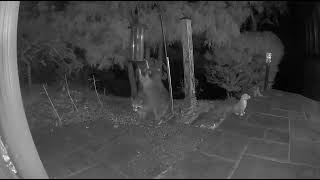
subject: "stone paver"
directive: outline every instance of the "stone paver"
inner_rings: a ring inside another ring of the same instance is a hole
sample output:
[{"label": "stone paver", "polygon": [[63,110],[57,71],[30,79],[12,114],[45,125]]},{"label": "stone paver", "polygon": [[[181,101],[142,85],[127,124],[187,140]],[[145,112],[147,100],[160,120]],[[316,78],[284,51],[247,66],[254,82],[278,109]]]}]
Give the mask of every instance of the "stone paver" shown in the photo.
[{"label": "stone paver", "polygon": [[290,98],[285,97],[283,98],[278,98],[274,100],[272,100],[271,104],[273,105],[270,105],[274,108],[284,110],[299,112],[302,112],[302,104],[289,99]]},{"label": "stone paver", "polygon": [[263,127],[268,128],[278,129],[284,131],[288,131],[289,125],[289,120],[288,118],[278,117],[262,114],[254,113],[256,114],[252,114],[248,119],[248,122],[251,124]]},{"label": "stone paver", "polygon": [[[41,158],[48,173],[51,178],[144,178],[225,178],[229,177],[236,178],[320,178],[320,133],[311,128],[301,107],[305,99],[296,95],[273,90],[265,93],[266,97],[249,99],[246,116],[240,118],[234,115],[228,116],[216,130],[205,129],[182,124],[162,125],[157,127],[135,126],[121,126],[114,128],[112,124],[102,120],[89,123],[74,125],[59,129],[50,134],[32,133]],[[214,119],[209,112],[198,118],[210,122]]]},{"label": "stone paver", "polygon": [[219,133],[217,133],[210,136],[201,144],[200,143],[199,149],[200,151],[205,153],[209,155],[217,155],[227,159],[234,160],[234,161],[240,158],[240,155],[243,150],[248,142],[248,138],[245,136],[239,134],[235,134],[226,132],[218,134]]},{"label": "stone paver", "polygon": [[68,179],[123,179],[127,178],[127,177],[111,167],[108,166],[108,165],[101,163],[84,170],[81,172],[68,177]]},{"label": "stone paver", "polygon": [[86,143],[93,139],[92,137],[85,134],[86,133],[82,133],[83,128],[79,128],[71,130],[67,128],[63,128],[49,134],[38,136],[38,138],[35,142],[37,149],[42,161],[46,162],[54,160],[58,157],[62,157],[67,155],[76,150]]},{"label": "stone paver", "polygon": [[289,143],[289,131],[281,131],[273,129],[266,129],[265,133],[265,137],[263,137],[267,140],[283,143]]},{"label": "stone paver", "polygon": [[246,112],[247,113],[258,113],[256,112],[263,113],[270,113],[270,111],[271,107],[269,102],[266,100],[269,98],[262,98],[258,99],[250,99],[247,105]]},{"label": "stone paver", "polygon": [[[94,141],[90,141],[87,143],[80,147],[78,147],[71,152],[70,153],[66,153],[60,156],[58,156],[54,154],[51,156],[47,156],[43,159],[42,160],[47,171],[50,177],[52,177],[63,178],[75,173],[79,172],[82,170],[92,166],[96,164],[98,162],[93,158],[96,152],[103,148],[106,148],[107,145],[105,143]],[[41,158],[41,153],[40,156]]]},{"label": "stone paver", "polygon": [[270,114],[275,115],[273,116],[287,117],[288,117],[288,111],[280,109],[272,108],[270,110]]},{"label": "stone paver", "polygon": [[291,112],[293,113],[289,113],[290,124],[291,134],[292,138],[297,139],[301,139],[305,140],[310,141],[320,142],[320,132],[319,130],[317,131],[312,128],[312,124],[310,124],[302,113],[297,113]]},{"label": "stone paver", "polygon": [[171,162],[174,162],[180,159],[184,159],[185,153],[190,152],[196,149],[203,140],[212,133],[217,133],[206,129],[197,128],[193,127],[184,127],[183,130],[175,135],[166,138],[162,140],[158,148],[161,148],[163,152],[170,154],[171,157],[174,157],[174,159],[171,159]]},{"label": "stone paver", "polygon": [[224,120],[221,124],[219,128],[223,129],[221,130],[229,131],[235,133],[241,134],[250,137],[259,138],[263,138],[264,136],[264,132],[265,128],[261,127],[254,126],[249,124],[245,121],[244,120],[240,120],[236,117],[235,116],[231,116]]},{"label": "stone paver", "polygon": [[88,142],[88,143],[81,147],[81,150],[88,152],[92,154],[94,154],[98,152],[103,149],[107,149],[110,145],[110,144],[103,141],[95,140],[91,141]]},{"label": "stone paver", "polygon": [[129,177],[131,178],[138,179],[147,179],[155,177],[168,168],[169,166],[163,163],[162,162],[157,156],[151,153],[149,154],[140,154],[137,156],[121,169],[121,171]]},{"label": "stone paver", "polygon": [[43,165],[50,179],[63,178],[69,175],[70,173],[71,175],[71,171],[70,171],[63,166],[62,163],[63,162],[57,161],[52,161],[49,163],[43,162]]},{"label": "stone paver", "polygon": [[320,167],[320,143],[306,142],[308,141],[298,140],[291,140],[290,147],[290,160],[293,162],[307,164],[316,167]]},{"label": "stone paver", "polygon": [[320,173],[319,169],[313,168],[307,166],[295,165],[286,163],[282,163],[258,158],[252,156],[244,155],[238,167],[232,177],[232,178],[237,179],[291,179],[295,178],[299,179],[310,178],[316,178],[314,179],[320,178]]},{"label": "stone paver", "polygon": [[116,167],[120,167],[130,161],[136,156],[142,153],[150,151],[150,147],[148,143],[145,139],[140,139],[133,137],[125,135],[120,137],[113,142],[109,142],[108,146],[100,150],[94,154],[94,159],[98,162],[102,162],[114,165]]},{"label": "stone paver", "polygon": [[213,178],[227,178],[234,165],[234,163],[226,161],[217,157],[209,157],[200,153],[199,151],[195,151],[193,152],[189,152],[183,160],[179,161],[171,168],[165,173],[164,174],[160,176],[160,178],[164,178],[173,179],[171,178],[180,179],[194,179],[198,178],[202,179]]},{"label": "stone paver", "polygon": [[252,139],[250,139],[247,150],[245,153],[247,154],[251,154],[265,157],[270,158],[277,160],[284,161],[288,161],[289,144],[281,144],[273,142],[269,142],[264,140]]}]

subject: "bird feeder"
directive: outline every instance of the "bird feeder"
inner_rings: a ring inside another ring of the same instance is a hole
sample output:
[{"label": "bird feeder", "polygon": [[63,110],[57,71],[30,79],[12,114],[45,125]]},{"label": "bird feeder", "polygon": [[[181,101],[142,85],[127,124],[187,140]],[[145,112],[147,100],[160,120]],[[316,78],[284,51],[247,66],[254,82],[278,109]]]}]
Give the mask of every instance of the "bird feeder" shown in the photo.
[{"label": "bird feeder", "polygon": [[138,62],[144,61],[144,35],[145,27],[143,24],[137,23],[132,26],[131,27],[131,40],[130,44],[131,48],[131,61]]}]

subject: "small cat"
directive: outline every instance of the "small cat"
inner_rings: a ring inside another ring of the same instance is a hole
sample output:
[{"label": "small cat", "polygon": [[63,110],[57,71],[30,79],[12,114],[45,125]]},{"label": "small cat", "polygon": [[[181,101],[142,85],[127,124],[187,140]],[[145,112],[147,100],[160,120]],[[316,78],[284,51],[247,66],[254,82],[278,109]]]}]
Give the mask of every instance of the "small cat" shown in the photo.
[{"label": "small cat", "polygon": [[245,110],[247,105],[247,100],[249,100],[251,98],[250,95],[246,94],[243,94],[238,102],[234,104],[232,102],[232,104],[224,102],[220,102],[222,103],[217,107],[214,110],[219,118],[220,120],[224,120],[228,114],[233,114],[242,116],[245,114]]},{"label": "small cat", "polygon": [[247,105],[247,101],[251,98],[250,95],[246,94],[243,94],[241,97],[241,98],[238,103],[233,106],[232,109],[233,113],[237,115],[243,116],[245,114],[245,110]]}]

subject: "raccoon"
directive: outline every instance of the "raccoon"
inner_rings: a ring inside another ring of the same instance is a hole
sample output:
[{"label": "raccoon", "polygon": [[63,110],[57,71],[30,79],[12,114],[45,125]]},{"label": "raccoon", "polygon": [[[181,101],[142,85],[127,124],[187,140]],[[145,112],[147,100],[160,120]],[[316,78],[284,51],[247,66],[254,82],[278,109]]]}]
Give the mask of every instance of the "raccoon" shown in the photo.
[{"label": "raccoon", "polygon": [[141,118],[143,120],[147,119],[146,118],[147,110],[146,110],[144,105],[143,104],[143,99],[138,97],[134,98],[132,98],[131,101],[132,101],[132,105],[133,111],[138,113],[140,119]]},{"label": "raccoon", "polygon": [[154,117],[157,122],[162,123],[162,119],[166,116],[169,111],[170,102],[170,98],[169,94],[167,90],[164,86],[161,81],[161,76],[155,72],[149,73],[151,72],[147,72],[143,76],[140,69],[138,70],[139,74],[139,80],[141,84],[141,91],[135,99],[133,105],[136,110],[140,116],[141,117],[145,119],[148,113],[150,113],[154,115]]}]

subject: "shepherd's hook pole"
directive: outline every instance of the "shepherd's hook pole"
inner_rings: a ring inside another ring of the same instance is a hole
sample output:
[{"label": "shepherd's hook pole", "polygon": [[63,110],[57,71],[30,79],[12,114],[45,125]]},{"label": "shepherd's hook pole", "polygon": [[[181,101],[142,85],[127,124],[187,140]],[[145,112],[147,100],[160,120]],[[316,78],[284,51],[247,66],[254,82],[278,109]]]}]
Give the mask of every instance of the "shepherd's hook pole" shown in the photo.
[{"label": "shepherd's hook pole", "polygon": [[166,44],[165,33],[164,31],[162,17],[161,12],[159,12],[160,19],[161,25],[162,34],[163,38],[163,43],[165,52],[166,60],[167,69],[168,77],[169,89],[170,93],[171,107],[171,113],[173,114],[174,110],[173,112],[173,100],[172,89],[171,76],[170,67],[169,58],[167,54]]}]

